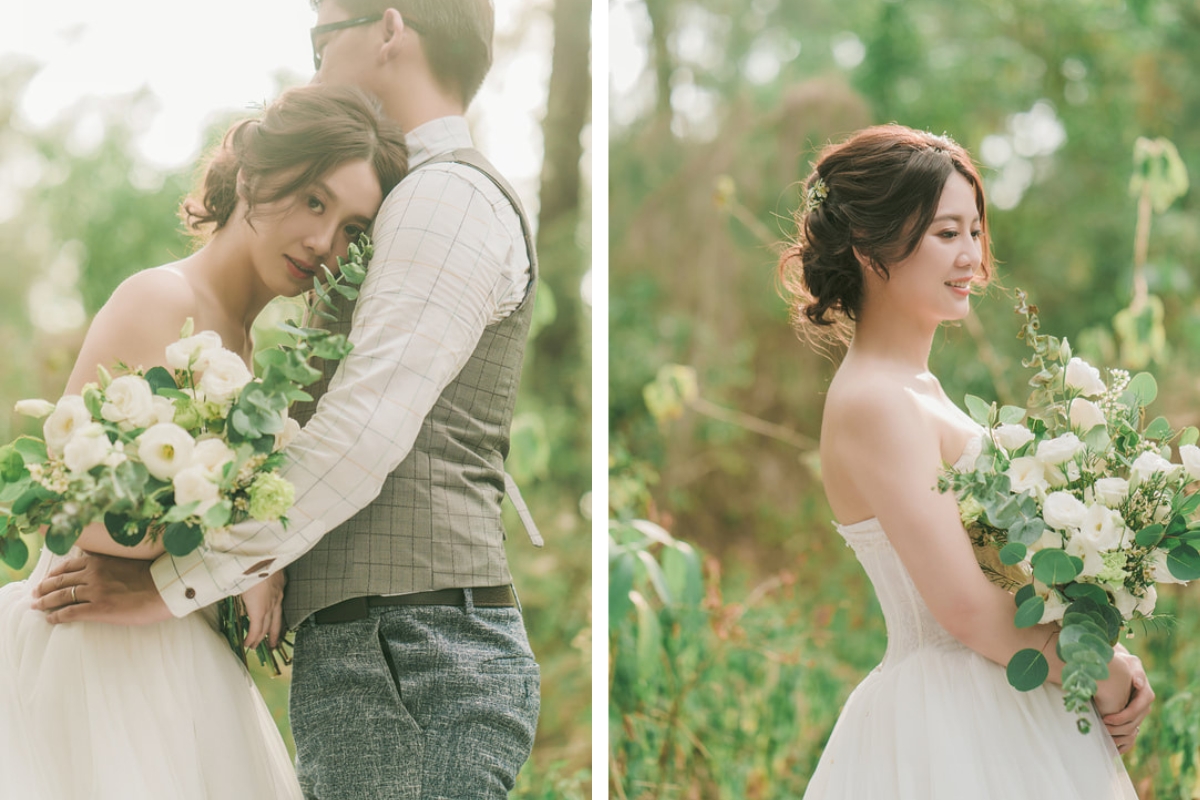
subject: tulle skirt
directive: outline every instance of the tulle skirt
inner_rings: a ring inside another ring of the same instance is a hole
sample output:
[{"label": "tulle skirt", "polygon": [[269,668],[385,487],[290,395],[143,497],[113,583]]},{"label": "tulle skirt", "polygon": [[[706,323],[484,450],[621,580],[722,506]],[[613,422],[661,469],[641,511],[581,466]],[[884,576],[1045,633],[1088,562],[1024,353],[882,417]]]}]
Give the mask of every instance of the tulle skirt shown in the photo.
[{"label": "tulle skirt", "polygon": [[[47,624],[41,612],[30,609],[32,580],[0,586],[0,796],[36,800],[265,800],[302,797],[286,748],[263,700],[247,672],[216,629],[214,614],[200,612],[154,625],[125,627],[94,623]],[[34,574],[43,573],[47,557]]]},{"label": "tulle skirt", "polygon": [[1110,734],[1094,714],[1089,734],[1079,733],[1075,716],[1064,709],[1061,690],[1050,683],[1025,694],[1010,687],[1003,668],[953,641],[917,649],[895,663],[886,660],[855,689],[844,707],[805,794],[805,800],[1008,800],[1015,798],[1053,798],[1057,800],[1138,800]]}]

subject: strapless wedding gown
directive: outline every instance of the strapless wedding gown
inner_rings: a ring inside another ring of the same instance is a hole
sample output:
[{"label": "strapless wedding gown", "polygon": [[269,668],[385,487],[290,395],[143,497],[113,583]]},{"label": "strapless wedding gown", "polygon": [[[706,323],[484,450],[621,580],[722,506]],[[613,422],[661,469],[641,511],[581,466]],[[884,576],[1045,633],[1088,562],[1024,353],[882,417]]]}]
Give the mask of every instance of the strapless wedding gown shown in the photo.
[{"label": "strapless wedding gown", "polygon": [[1003,800],[1051,798],[1059,800],[1138,800],[1110,735],[1093,713],[1092,729],[1086,736],[1077,730],[1075,716],[1064,709],[1060,687],[1048,683],[1030,692],[1021,693],[1009,686],[1004,668],[965,647],[940,626],[926,606],[877,519],[837,527],[872,581],[885,618],[889,643],[882,663],[861,682],[847,700],[804,796],[806,800]]},{"label": "strapless wedding gown", "polygon": [[285,747],[266,705],[247,672],[218,631],[213,609],[153,625],[128,627],[79,622],[50,626],[41,612],[30,609],[30,590],[59,558],[45,550],[30,580],[0,586],[0,797],[29,800],[298,800],[302,795]]}]

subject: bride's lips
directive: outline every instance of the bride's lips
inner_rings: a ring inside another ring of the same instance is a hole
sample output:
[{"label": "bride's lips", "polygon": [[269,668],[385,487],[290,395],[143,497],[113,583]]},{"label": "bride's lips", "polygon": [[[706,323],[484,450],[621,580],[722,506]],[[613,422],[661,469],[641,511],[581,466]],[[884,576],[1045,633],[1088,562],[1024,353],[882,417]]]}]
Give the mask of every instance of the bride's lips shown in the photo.
[{"label": "bride's lips", "polygon": [[948,281],[943,284],[949,288],[957,294],[963,297],[968,297],[971,293],[971,286],[973,282],[973,277],[969,277],[953,281]]},{"label": "bride's lips", "polygon": [[288,265],[288,272],[294,280],[306,283],[310,281],[315,277],[316,273],[308,264],[296,260],[290,257],[285,255],[285,259]]}]

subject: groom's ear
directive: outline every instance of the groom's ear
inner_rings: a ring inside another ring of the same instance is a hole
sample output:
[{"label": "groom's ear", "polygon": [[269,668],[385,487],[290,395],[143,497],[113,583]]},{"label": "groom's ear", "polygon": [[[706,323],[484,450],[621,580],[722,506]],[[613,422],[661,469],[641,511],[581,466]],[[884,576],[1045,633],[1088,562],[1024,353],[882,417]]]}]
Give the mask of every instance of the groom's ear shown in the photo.
[{"label": "groom's ear", "polygon": [[379,52],[380,61],[386,61],[396,57],[405,38],[403,35],[406,31],[406,26],[400,12],[394,8],[389,8],[384,11],[383,20],[384,40]]}]

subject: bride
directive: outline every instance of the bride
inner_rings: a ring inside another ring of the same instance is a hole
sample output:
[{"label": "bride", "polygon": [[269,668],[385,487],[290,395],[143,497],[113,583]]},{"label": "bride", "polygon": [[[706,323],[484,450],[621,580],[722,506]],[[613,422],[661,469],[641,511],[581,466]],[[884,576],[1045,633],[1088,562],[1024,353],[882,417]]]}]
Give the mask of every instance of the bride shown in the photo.
[{"label": "bride", "polygon": [[[82,621],[52,627],[31,605],[31,589],[61,557],[44,550],[30,579],[0,587],[0,794],[31,800],[224,800],[228,798],[298,798],[302,796],[279,731],[245,669],[218,631],[213,612],[131,628]],[[402,131],[360,90],[344,87],[312,86],[288,90],[258,118],[233,125],[207,168],[200,196],[184,201],[182,213],[192,231],[203,237],[203,247],[181,260],[135,274],[120,285],[92,322],[64,394],[78,394],[103,365],[165,365],[165,352],[190,316],[197,330],[217,331],[225,347],[251,361],[251,323],[269,300],[280,295],[297,295],[310,286],[318,263],[332,264],[369,225],[385,196],[407,171],[407,152]],[[244,595],[252,622],[250,638],[279,637],[283,572]],[[122,558],[153,559],[163,552],[158,541],[129,548],[115,544],[100,524],[83,531],[76,548]],[[72,601],[88,602],[83,590]]]},{"label": "bride", "polygon": [[[1015,628],[1013,596],[989,582],[978,566],[952,494],[939,494],[935,486],[941,465],[959,460],[982,430],[949,400],[927,363],[938,325],[967,316],[973,287],[989,279],[991,259],[982,181],[968,154],[952,140],[896,125],[869,128],[824,151],[807,183],[804,208],[797,214],[799,238],[783,255],[779,268],[802,331],[850,333],[848,350],[827,392],[820,442],[823,483],[841,535],[853,549],[873,584],[885,616],[889,641],[884,661],[850,694],[804,796],[810,800],[837,798],[940,800],[1052,797],[1058,800],[1137,798],[1118,753],[1130,750],[1153,697],[1139,660],[1120,647],[1093,700],[1100,723],[1084,736],[1061,700],[1061,662],[1055,654],[1056,625]],[[1022,648],[1041,650],[1051,662],[1049,683],[1023,694],[1009,687],[1003,665]]]}]

